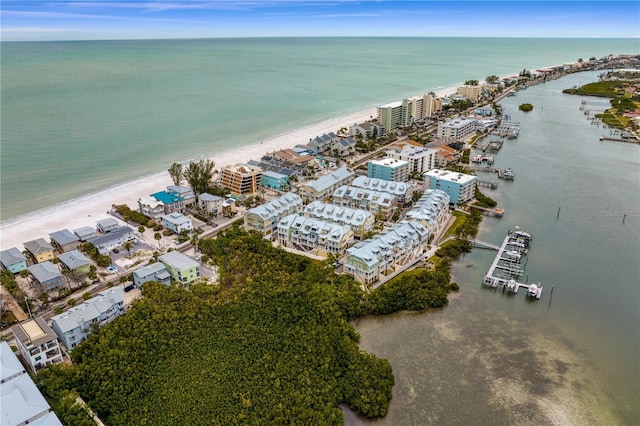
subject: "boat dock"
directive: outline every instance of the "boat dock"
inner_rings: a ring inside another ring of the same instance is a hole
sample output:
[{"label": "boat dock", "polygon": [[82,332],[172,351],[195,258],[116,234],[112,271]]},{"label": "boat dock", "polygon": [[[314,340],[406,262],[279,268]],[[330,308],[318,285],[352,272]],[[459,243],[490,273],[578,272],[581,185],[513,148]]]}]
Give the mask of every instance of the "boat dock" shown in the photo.
[{"label": "boat dock", "polygon": [[515,176],[515,172],[509,168],[504,169],[496,168],[490,166],[474,165],[469,165],[468,168],[473,171],[478,171],[492,173],[498,173],[498,178],[506,180],[514,180]]},{"label": "boat dock", "polygon": [[479,186],[488,187],[491,189],[495,189],[498,187],[498,183],[494,181],[477,180],[477,183]]},{"label": "boat dock", "polygon": [[[501,286],[503,291],[509,291],[516,294],[522,288],[526,289],[528,297],[532,297],[540,300],[543,288],[539,284],[533,284],[521,283],[515,280],[514,277],[521,277],[524,273],[524,266],[521,265],[522,259],[527,255],[529,245],[532,239],[530,234],[517,228],[513,231],[509,231],[505,237],[501,245],[497,248],[497,253],[486,275],[484,276],[482,284],[487,287],[496,289]],[[487,243],[473,241],[479,245],[488,248],[495,249],[495,247]]]}]

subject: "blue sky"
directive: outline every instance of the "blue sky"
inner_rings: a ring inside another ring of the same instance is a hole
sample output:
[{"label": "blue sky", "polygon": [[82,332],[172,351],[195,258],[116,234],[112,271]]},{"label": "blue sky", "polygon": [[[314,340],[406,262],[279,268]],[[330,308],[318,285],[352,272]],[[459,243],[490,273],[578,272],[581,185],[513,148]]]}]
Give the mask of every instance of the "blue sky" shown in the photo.
[{"label": "blue sky", "polygon": [[621,1],[394,1],[387,0],[375,1],[337,0],[316,1],[294,0],[283,1],[181,0],[54,0],[48,1],[4,0],[0,3],[2,40],[82,40],[105,39],[309,36],[405,36],[524,37],[640,37],[640,4],[637,0]]}]

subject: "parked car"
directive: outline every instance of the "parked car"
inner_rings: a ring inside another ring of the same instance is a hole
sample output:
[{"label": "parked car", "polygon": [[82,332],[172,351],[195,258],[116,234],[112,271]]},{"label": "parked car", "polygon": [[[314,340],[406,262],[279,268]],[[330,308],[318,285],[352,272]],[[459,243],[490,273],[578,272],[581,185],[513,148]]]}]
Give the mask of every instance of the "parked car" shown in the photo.
[{"label": "parked car", "polygon": [[114,252],[112,253],[119,253],[119,250],[116,248],[115,247],[112,251]]}]

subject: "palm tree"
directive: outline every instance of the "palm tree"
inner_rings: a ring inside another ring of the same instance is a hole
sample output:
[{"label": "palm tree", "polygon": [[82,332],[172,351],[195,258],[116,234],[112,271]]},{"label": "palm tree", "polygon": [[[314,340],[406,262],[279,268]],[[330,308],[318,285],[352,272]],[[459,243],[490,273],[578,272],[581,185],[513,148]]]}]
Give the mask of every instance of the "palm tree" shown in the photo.
[{"label": "palm tree", "polygon": [[157,231],[154,235],[154,239],[158,241],[158,249],[160,249],[160,240],[162,239],[162,235],[158,232]]},{"label": "palm tree", "polygon": [[181,164],[177,163],[173,163],[169,169],[168,168],[168,172],[171,178],[175,185],[180,185],[181,182],[183,178],[183,168]]},{"label": "palm tree", "polygon": [[130,258],[131,255],[131,249],[133,245],[131,241],[127,241],[124,243],[124,247],[128,252]]},{"label": "palm tree", "polygon": [[196,234],[192,235],[190,242],[193,246],[194,250],[194,255],[196,255],[198,250],[198,236],[199,235]]}]

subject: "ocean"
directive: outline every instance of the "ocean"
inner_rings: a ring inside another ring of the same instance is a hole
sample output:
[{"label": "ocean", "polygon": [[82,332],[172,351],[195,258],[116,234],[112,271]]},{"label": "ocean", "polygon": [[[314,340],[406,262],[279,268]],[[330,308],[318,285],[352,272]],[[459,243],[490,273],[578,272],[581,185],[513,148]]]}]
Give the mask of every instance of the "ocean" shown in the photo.
[{"label": "ocean", "polygon": [[514,39],[490,38],[252,38],[234,39],[40,42],[3,42],[1,46],[1,78],[0,217],[2,221],[131,180],[165,170],[174,162],[185,162],[261,141],[303,127],[389,102],[492,75],[513,75],[524,69],[532,69],[612,54],[638,52],[637,39]]},{"label": "ocean", "polygon": [[[507,141],[496,157],[496,167],[513,167],[517,178],[487,193],[505,209],[505,218],[483,220],[478,239],[499,244],[505,232],[517,225],[535,236],[527,262],[527,280],[544,285],[542,301],[528,302],[522,294],[508,296],[479,286],[494,254],[490,250],[475,249],[454,265],[453,275],[461,288],[446,308],[421,314],[407,313],[359,319],[355,325],[362,336],[361,349],[391,360],[396,382],[388,416],[374,423],[394,425],[487,424],[632,425],[640,418],[640,268],[638,263],[640,242],[640,153],[637,145],[598,141],[607,130],[591,125],[579,107],[582,98],[561,94],[562,89],[597,80],[597,73],[586,72],[532,87],[502,101],[505,112],[522,125],[519,138]],[[494,74],[499,76],[611,54],[639,52],[637,39],[323,38],[315,39],[255,39],[2,43],[1,207],[4,220],[166,169],[174,162],[207,157],[357,111]],[[370,424],[367,420],[345,411],[346,424]],[[535,106],[531,113],[519,112],[517,106],[525,101]]]}]

